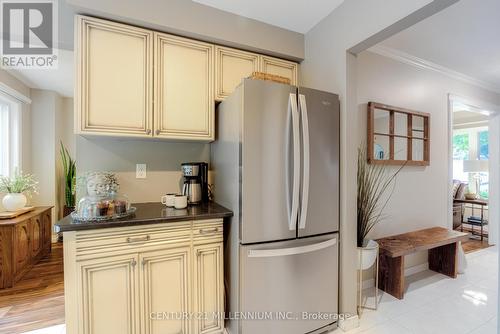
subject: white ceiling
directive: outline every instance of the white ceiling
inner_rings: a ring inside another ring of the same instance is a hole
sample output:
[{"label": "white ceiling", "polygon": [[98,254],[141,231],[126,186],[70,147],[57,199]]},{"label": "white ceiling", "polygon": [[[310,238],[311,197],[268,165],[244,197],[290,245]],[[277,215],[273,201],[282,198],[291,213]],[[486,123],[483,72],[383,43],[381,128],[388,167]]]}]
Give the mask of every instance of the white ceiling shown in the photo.
[{"label": "white ceiling", "polygon": [[32,88],[56,91],[59,95],[66,97],[72,97],[73,95],[74,71],[75,73],[74,66],[73,51],[64,50],[58,49],[58,69],[36,69],[14,70],[8,70],[8,72],[20,80],[27,86]]},{"label": "white ceiling", "polygon": [[325,17],[341,4],[345,1],[343,0],[192,0],[195,2],[239,15],[245,17],[253,19],[289,30],[301,33],[306,33]]},{"label": "white ceiling", "polygon": [[381,45],[388,48],[397,50],[450,69],[482,81],[500,89],[500,0],[462,0],[457,3],[384,41]]}]

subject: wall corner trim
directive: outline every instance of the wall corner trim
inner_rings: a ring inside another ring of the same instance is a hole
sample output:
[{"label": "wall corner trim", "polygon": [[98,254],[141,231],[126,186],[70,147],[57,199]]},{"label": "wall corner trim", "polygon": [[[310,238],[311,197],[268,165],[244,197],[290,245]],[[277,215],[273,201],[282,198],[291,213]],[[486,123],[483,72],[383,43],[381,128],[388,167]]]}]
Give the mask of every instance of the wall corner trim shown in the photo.
[{"label": "wall corner trim", "polygon": [[380,45],[375,45],[367,50],[379,55],[384,56],[409,65],[420,68],[433,71],[445,75],[449,77],[496,93],[500,93],[500,86],[494,84],[483,80],[478,79],[435,63],[420,58],[392,48]]}]

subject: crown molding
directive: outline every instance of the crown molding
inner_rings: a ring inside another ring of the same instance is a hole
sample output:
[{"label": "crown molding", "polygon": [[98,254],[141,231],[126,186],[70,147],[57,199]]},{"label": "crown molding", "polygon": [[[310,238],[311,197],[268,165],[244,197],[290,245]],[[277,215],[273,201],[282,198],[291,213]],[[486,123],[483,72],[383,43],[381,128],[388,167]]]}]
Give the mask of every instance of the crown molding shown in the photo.
[{"label": "crown molding", "polygon": [[16,90],[12,88],[6,84],[2,82],[0,82],[0,92],[6,94],[17,101],[27,104],[31,104],[32,100],[28,97]]},{"label": "crown molding", "polygon": [[368,51],[408,64],[412,66],[429,70],[445,75],[449,77],[496,93],[500,93],[500,86],[491,83],[483,80],[478,79],[446,67],[420,58],[398,50],[380,45],[376,45],[368,49]]}]

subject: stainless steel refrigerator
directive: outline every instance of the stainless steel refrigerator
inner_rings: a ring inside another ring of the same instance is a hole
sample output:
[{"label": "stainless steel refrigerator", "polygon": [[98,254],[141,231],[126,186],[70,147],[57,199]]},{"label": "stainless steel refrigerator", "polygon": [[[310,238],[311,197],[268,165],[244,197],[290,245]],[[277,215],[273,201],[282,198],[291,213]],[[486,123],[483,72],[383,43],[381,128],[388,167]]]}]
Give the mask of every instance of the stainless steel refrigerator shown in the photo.
[{"label": "stainless steel refrigerator", "polygon": [[339,168],[339,100],[337,95],[312,89],[259,80],[245,79],[230,96],[217,107],[217,137],[211,148],[215,200],[234,211],[234,218],[226,225],[225,270],[227,293],[227,328],[231,334],[282,333],[319,333],[336,326],[336,314],[338,310]]}]

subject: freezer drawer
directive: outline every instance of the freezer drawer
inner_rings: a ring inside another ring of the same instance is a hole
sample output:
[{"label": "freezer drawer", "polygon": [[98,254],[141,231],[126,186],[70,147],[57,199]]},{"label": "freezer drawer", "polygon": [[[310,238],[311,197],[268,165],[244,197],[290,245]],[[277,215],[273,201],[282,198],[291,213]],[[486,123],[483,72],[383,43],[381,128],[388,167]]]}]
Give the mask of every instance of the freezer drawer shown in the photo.
[{"label": "freezer drawer", "polygon": [[325,236],[265,244],[240,246],[240,279],[241,283],[240,287],[240,334],[270,333],[277,334],[304,334],[333,323],[338,309],[338,234],[330,234]]}]

